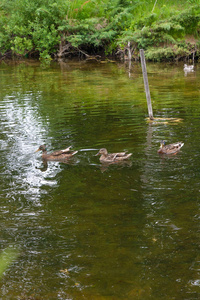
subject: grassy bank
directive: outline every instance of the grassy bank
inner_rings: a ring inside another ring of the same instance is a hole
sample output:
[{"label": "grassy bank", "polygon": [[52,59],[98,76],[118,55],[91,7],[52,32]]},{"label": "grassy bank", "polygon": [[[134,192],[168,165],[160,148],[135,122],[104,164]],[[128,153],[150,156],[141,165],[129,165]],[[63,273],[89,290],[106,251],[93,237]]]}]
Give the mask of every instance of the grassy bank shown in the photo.
[{"label": "grassy bank", "polygon": [[12,56],[38,57],[42,60],[49,60],[53,58],[77,56],[87,57],[90,56],[113,56],[125,59],[128,52],[132,59],[138,60],[140,47],[145,50],[147,59],[156,61],[169,60],[183,60],[189,58],[194,58],[198,59],[199,55],[200,43],[199,33],[200,29],[200,0],[187,0],[183,1],[177,0],[172,1],[156,0],[151,1],[131,0],[90,0],[86,1],[78,0],[31,0],[2,0],[0,6],[0,53],[2,58]]}]

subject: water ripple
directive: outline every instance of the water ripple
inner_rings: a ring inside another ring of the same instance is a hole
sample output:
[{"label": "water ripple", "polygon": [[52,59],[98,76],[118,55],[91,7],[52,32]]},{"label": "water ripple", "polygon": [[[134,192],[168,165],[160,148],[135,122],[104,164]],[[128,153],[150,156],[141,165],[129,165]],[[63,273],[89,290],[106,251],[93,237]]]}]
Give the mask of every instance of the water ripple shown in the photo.
[{"label": "water ripple", "polygon": [[[34,153],[38,146],[38,145],[43,143],[43,141],[47,139],[48,131],[48,120],[44,120],[38,113],[38,107],[32,105],[31,98],[31,94],[29,94],[24,96],[23,100],[14,96],[6,96],[0,105],[1,133],[4,137],[3,141],[1,140],[0,146],[2,157],[1,165],[4,178],[10,179],[7,185],[4,183],[3,190],[5,194],[9,193],[9,197],[23,195],[30,200],[37,201],[40,199],[41,194],[45,194],[47,191],[41,187],[47,186],[51,187],[57,184],[55,177],[60,170],[59,164],[52,164],[50,168],[45,172],[42,173],[38,165],[39,164],[38,157]],[[16,185],[21,186],[20,190],[15,188]]]}]

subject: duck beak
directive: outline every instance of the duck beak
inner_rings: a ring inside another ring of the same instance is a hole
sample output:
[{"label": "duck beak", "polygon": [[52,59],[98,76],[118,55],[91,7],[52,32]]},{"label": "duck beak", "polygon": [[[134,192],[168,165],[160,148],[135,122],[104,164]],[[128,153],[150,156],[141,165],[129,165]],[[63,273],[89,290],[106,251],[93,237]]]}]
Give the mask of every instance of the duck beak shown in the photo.
[{"label": "duck beak", "polygon": [[96,156],[100,155],[99,151],[97,154],[94,155]]},{"label": "duck beak", "polygon": [[35,152],[36,152],[40,151],[39,147]]}]

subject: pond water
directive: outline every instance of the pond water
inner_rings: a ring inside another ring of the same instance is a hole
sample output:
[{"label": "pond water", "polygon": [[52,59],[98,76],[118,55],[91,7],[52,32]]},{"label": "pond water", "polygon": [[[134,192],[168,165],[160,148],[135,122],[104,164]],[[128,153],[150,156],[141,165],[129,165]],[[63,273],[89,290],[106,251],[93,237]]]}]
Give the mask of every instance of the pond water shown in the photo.
[{"label": "pond water", "polygon": [[[22,62],[1,62],[0,67],[0,121],[0,148],[1,152],[0,165],[0,226],[1,238],[0,249],[6,260],[6,248],[17,249],[18,253],[17,259],[10,265],[0,280],[1,299],[90,299],[94,300],[143,299],[198,299],[200,284],[200,96],[200,69],[197,63],[194,73],[183,74],[183,63],[178,65],[162,64],[147,64],[148,73],[154,116],[161,119],[154,122],[147,121],[147,108],[141,68],[140,64],[133,63],[131,67],[114,62],[102,63],[85,61],[54,63],[49,68],[43,68],[39,63],[31,61]],[[46,144],[49,152],[70,146],[79,152],[67,163],[53,162],[43,163],[40,152],[34,153],[40,144]],[[109,152],[126,151],[133,153],[127,164],[101,165],[96,154],[101,147],[106,147]],[[170,143],[182,141],[186,144],[177,155],[165,157],[156,154],[162,139]]]}]

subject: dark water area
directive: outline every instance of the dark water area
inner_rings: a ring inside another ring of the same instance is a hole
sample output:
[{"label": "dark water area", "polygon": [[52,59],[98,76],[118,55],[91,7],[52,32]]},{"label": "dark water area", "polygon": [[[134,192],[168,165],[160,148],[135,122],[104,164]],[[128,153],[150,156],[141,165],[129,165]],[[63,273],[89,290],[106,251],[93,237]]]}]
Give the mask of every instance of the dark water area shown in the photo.
[{"label": "dark water area", "polygon": [[[51,67],[44,68],[36,61],[0,63],[0,152],[0,229],[1,237],[0,250],[6,260],[6,248],[17,249],[19,256],[9,266],[0,279],[1,299],[90,299],[94,300],[143,299],[199,299],[200,281],[200,110],[200,69],[197,63],[194,72],[184,74],[183,64],[176,65],[164,64],[147,64],[147,68],[154,115],[158,120],[150,123],[147,118],[147,108],[141,68],[140,64],[132,64],[131,69],[127,65],[116,63],[78,62],[52,63]],[[55,162],[42,163],[41,153],[34,153],[40,144],[46,144],[49,152],[70,146],[79,152],[67,163]],[[102,165],[95,155],[101,147],[106,147],[109,152],[127,151],[134,154],[126,164]],[[184,146],[176,156],[159,156],[157,152],[161,140],[171,143],[183,140]]]}]

